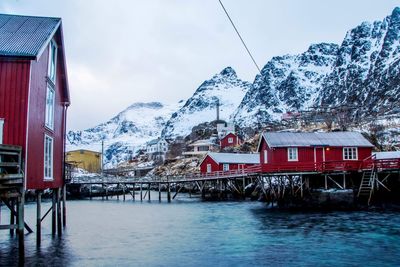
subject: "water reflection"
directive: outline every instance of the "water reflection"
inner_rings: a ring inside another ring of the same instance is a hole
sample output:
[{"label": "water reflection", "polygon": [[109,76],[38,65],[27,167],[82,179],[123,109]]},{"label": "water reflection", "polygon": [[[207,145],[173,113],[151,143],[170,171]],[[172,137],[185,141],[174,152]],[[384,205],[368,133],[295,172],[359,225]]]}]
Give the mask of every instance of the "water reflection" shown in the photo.
[{"label": "water reflection", "polygon": [[[262,202],[203,202],[180,194],[180,198],[170,203],[154,201],[148,202],[118,201],[114,199],[107,201],[96,200],[88,201],[72,201],[68,203],[68,226],[62,238],[51,238],[50,220],[44,220],[41,250],[36,249],[35,234],[26,235],[26,266],[149,266],[263,266],[267,265],[278,266],[294,265],[299,266],[333,266],[356,265],[375,266],[380,265],[399,266],[400,251],[400,213],[392,212],[381,213],[375,212],[324,212],[292,213],[267,210]],[[4,230],[0,235],[0,266],[18,266],[17,238],[10,238]],[[34,227],[35,205],[28,205],[26,209],[28,224]]]}]

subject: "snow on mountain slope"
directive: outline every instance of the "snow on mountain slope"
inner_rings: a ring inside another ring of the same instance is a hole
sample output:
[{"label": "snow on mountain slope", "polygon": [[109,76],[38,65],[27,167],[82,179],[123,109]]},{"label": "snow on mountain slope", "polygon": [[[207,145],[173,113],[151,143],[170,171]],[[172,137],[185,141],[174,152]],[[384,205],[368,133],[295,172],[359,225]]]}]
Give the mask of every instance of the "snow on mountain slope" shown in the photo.
[{"label": "snow on mountain slope", "polygon": [[220,104],[220,119],[226,120],[230,120],[233,113],[240,103],[244,96],[251,87],[251,83],[240,80],[237,76],[235,71],[231,67],[227,67],[218,74],[214,75],[210,80],[204,81],[195,92],[192,97],[188,99],[183,107],[173,114],[167,123],[163,132],[163,136],[170,138],[174,138],[178,136],[185,136],[189,134],[194,126],[204,122],[214,121],[216,118],[216,104],[218,100]]},{"label": "snow on mountain slope", "polygon": [[135,103],[108,121],[92,128],[82,131],[69,131],[67,135],[67,150],[86,149],[97,151],[101,151],[101,143],[104,139],[105,149],[105,160],[106,166],[113,166],[122,161],[129,159],[135,151],[136,151],[147,142],[153,139],[160,137],[161,131],[164,127],[167,120],[175,110],[179,109],[179,105],[164,105],[158,102],[152,102],[150,103]]},{"label": "snow on mountain slope", "polygon": [[306,108],[313,105],[319,93],[324,78],[331,72],[336,59],[338,48],[335,44],[322,43],[311,45],[307,51],[298,55],[287,55],[272,58],[264,67],[261,72],[262,75],[257,75],[253,85],[252,89],[248,91],[234,115],[235,122],[244,127],[249,127],[258,126],[273,121],[280,121],[282,113],[289,111],[294,111]]}]

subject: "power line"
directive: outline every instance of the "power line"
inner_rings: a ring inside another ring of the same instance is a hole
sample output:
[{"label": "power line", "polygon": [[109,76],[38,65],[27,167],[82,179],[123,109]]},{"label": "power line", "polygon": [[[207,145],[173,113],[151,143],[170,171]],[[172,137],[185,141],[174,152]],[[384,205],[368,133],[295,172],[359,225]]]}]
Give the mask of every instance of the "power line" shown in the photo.
[{"label": "power line", "polygon": [[225,13],[233,27],[241,41],[245,48],[251,59],[255,65],[260,74],[261,74],[261,70],[255,60],[247,46],[238,30],[235,25],[233,21],[228,13],[221,0],[218,0]]}]

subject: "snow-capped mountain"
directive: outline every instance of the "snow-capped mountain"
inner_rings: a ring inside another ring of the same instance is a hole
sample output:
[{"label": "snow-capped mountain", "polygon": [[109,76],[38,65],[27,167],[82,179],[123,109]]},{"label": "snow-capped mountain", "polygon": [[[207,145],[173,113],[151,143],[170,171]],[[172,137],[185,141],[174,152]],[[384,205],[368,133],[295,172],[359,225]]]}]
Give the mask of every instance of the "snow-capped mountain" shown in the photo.
[{"label": "snow-capped mountain", "polygon": [[101,151],[101,143],[104,139],[105,153],[105,162],[108,166],[112,166],[122,161],[129,159],[135,151],[136,151],[147,142],[160,136],[166,122],[170,117],[172,113],[178,109],[180,105],[164,105],[158,102],[152,102],[150,103],[136,103],[130,106],[108,121],[92,128],[82,131],[69,131],[67,135],[67,150],[86,149],[97,151]]},{"label": "snow-capped mountain", "polygon": [[314,104],[322,84],[325,78],[332,70],[338,50],[338,45],[323,43],[311,45],[307,51],[299,55],[287,55],[272,58],[264,67],[259,75],[255,79],[252,89],[248,91],[236,111],[234,115],[235,122],[243,127],[253,127],[267,122],[280,120],[283,113],[289,110],[297,110],[304,109]]},{"label": "snow-capped mountain", "polygon": [[400,8],[395,8],[390,16],[381,21],[371,23],[365,22],[347,33],[340,47],[334,44],[319,44],[313,45],[305,52],[299,55],[289,55],[272,58],[262,69],[261,75],[257,75],[252,88],[246,95],[234,115],[236,123],[243,127],[253,127],[280,121],[282,113],[306,109],[313,106],[325,105],[336,106],[345,104],[357,107],[355,111],[362,116],[390,114],[394,112],[399,112],[400,82]]},{"label": "snow-capped mountain", "polygon": [[370,114],[375,115],[391,113],[395,107],[399,108],[400,86],[400,60],[400,8],[395,8],[390,16],[386,17],[383,21],[377,21],[373,23],[365,22],[348,32],[339,50],[333,71],[325,81],[323,85],[322,92],[318,98],[319,103],[335,105],[342,104],[353,104],[358,106],[364,114]]},{"label": "snow-capped mountain", "polygon": [[232,115],[242,100],[244,96],[252,86],[249,82],[243,81],[238,78],[233,68],[227,67],[218,74],[215,75],[209,80],[204,81],[195,92],[178,111],[172,114],[163,131],[163,137],[172,138],[179,136],[185,136],[189,134],[194,126],[196,126],[201,123],[216,120],[216,104],[219,100],[220,108],[220,119],[227,120],[232,119]]}]

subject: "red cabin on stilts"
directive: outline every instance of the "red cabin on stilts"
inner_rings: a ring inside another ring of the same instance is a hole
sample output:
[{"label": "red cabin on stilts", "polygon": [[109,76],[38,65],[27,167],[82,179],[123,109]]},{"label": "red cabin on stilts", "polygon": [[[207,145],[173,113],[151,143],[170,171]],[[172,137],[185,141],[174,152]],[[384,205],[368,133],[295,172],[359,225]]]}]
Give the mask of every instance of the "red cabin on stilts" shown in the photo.
[{"label": "red cabin on stilts", "polygon": [[266,132],[261,135],[257,150],[260,154],[260,160],[263,172],[304,172],[345,171],[355,171],[359,169],[363,160],[371,157],[373,145],[358,132],[340,132],[318,133],[302,133],[280,132]]},{"label": "red cabin on stilts", "polygon": [[0,144],[22,146],[26,189],[36,189],[61,188],[64,184],[63,173],[67,107],[70,103],[64,50],[63,35],[60,18],[35,17],[0,14],[0,83]]}]

